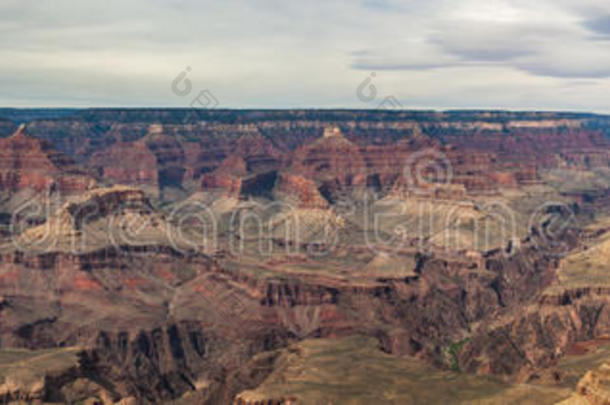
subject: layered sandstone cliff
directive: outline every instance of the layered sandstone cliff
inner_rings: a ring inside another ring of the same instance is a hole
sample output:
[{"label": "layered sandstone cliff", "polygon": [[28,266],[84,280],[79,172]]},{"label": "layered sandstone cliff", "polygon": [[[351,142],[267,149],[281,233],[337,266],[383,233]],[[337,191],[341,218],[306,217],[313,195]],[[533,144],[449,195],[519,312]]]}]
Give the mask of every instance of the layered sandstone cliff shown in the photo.
[{"label": "layered sandstone cliff", "polygon": [[[606,226],[586,227],[577,221],[557,235],[548,229],[563,204],[581,221],[599,220],[610,186],[603,182],[608,164],[603,125],[594,118],[576,118],[534,113],[411,113],[405,112],[209,111],[196,121],[185,120],[180,111],[99,111],[81,111],[76,116],[35,121],[35,138],[21,131],[1,141],[0,183],[3,191],[15,193],[26,188],[78,191],[47,217],[37,218],[18,236],[3,228],[0,246],[0,344],[2,348],[55,349],[66,346],[78,351],[80,359],[59,371],[59,394],[44,384],[2,386],[4,398],[39,399],[50,394],[58,402],[108,396],[111,401],[229,403],[237,397],[246,402],[292,400],[293,395],[255,389],[279,367],[277,350],[305,339],[368,335],[366,347],[379,346],[386,352],[381,361],[391,363],[399,356],[412,356],[439,370],[497,375],[507,380],[532,381],[555,366],[576,343],[602,337],[609,333]],[[75,173],[71,162],[47,146],[50,140],[58,150],[80,156],[79,163],[96,169],[103,182],[123,185],[83,190]],[[531,213],[548,200],[565,202],[548,207],[540,223],[530,224]],[[573,187],[558,187],[564,173],[574,174]],[[11,222],[13,205],[6,204],[2,224]],[[205,234],[206,225],[215,225],[215,233]],[[162,196],[151,201],[147,193]]]},{"label": "layered sandstone cliff", "polygon": [[78,169],[68,157],[53,150],[48,143],[32,137],[28,135],[26,128],[23,124],[14,134],[7,138],[0,140],[0,190],[11,194],[23,189],[31,189],[38,192],[47,191],[55,191],[67,194],[73,194],[81,192],[95,184],[95,180],[84,172]]}]

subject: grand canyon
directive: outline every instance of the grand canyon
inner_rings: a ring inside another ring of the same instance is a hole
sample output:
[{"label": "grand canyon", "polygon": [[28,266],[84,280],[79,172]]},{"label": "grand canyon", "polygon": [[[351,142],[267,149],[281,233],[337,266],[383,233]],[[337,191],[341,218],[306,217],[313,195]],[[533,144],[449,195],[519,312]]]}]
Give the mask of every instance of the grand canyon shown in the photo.
[{"label": "grand canyon", "polygon": [[610,201],[610,116],[576,113],[485,111],[137,109],[4,109],[0,109],[0,402],[5,403],[141,404],[367,404],[371,403],[610,404]]}]

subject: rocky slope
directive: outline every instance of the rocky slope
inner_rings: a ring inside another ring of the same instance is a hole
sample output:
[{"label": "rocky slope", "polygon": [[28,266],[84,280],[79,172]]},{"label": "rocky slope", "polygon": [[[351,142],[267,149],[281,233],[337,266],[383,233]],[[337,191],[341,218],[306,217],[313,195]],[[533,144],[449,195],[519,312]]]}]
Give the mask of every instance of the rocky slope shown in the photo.
[{"label": "rocky slope", "polygon": [[[360,336],[365,356],[397,370],[413,362],[442,379],[458,378],[473,386],[486,385],[470,374],[489,374],[507,381],[490,384],[499,391],[524,399],[523,387],[508,387],[505,382],[535,382],[552,373],[577,344],[610,335],[607,305],[607,224],[603,217],[610,191],[607,135],[610,121],[600,116],[544,113],[473,112],[261,111],[206,111],[196,120],[186,118],[182,110],[85,110],[41,115],[15,134],[0,140],[0,188],[3,193],[0,241],[0,354],[18,349],[38,360],[41,349],[58,356],[58,367],[31,377],[1,382],[0,400],[39,399],[68,402],[95,398],[103,403],[136,402],[222,403],[293,400],[293,395],[312,395],[305,386],[300,394],[286,391],[281,379],[299,372],[301,362],[310,363],[308,339]],[[20,227],[13,227],[20,205],[49,187],[63,196]],[[409,395],[381,379],[375,399],[422,401],[433,395],[416,383]],[[351,381],[343,370],[325,370],[343,387]],[[536,388],[542,399],[563,399],[552,389]],[[14,111],[0,112],[0,116],[26,117]],[[7,369],[14,370],[20,360],[12,357]],[[499,396],[477,398],[499,401]]]},{"label": "rocky slope", "polygon": [[[497,193],[498,189],[540,182],[540,173],[551,168],[565,167],[582,170],[608,166],[608,121],[602,116],[551,113],[467,112],[436,113],[345,111],[203,111],[196,115],[184,110],[84,110],[68,115],[62,111],[58,119],[39,118],[28,125],[33,134],[52,143],[56,149],[74,157],[77,161],[98,169],[108,181],[150,186],[154,188],[190,186],[191,181],[198,182],[202,175],[217,170],[227,158],[242,158],[246,163],[249,176],[293,167],[300,173],[312,177],[327,194],[333,194],[347,186],[366,186],[386,193],[404,172],[406,163],[415,152],[431,148],[451,163],[453,183],[462,185],[472,195]],[[433,157],[424,159],[433,167],[440,163]],[[6,111],[5,117],[20,116],[16,112]]]},{"label": "rocky slope", "polygon": [[53,150],[50,144],[28,135],[26,128],[23,124],[10,137],[0,140],[0,191],[5,193],[12,194],[24,189],[30,189],[38,192],[50,190],[66,194],[76,194],[85,190],[95,184],[95,180],[84,172],[76,167],[70,158]]},{"label": "rocky slope", "polygon": [[[258,388],[240,393],[233,403],[239,405],[246,405],[266,403],[323,403],[327,401],[341,403],[366,404],[370,403],[391,404],[449,403],[462,404],[527,403],[528,398],[537,398],[538,403],[551,404],[566,397],[568,390],[564,388],[549,388],[530,384],[513,387],[498,380],[453,372],[436,370],[415,359],[397,359],[380,351],[373,340],[355,336],[351,338],[307,340],[273,353],[273,371]],[[271,357],[271,353],[257,356],[253,362],[260,361],[263,356]],[[435,389],[429,389],[429,383],[434,383]]]}]

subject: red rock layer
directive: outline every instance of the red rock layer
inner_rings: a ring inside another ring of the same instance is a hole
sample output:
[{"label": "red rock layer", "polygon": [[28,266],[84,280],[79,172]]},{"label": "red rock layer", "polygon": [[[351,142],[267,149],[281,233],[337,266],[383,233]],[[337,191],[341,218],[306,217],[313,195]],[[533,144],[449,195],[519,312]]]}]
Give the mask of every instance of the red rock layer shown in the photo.
[{"label": "red rock layer", "polygon": [[324,209],[329,207],[329,202],[322,197],[314,181],[301,176],[287,173],[281,173],[277,180],[274,191],[277,197],[281,199],[286,198],[290,200],[294,200],[298,205],[299,208],[319,208]]},{"label": "red rock layer", "polygon": [[143,142],[132,142],[130,143],[118,142],[109,148],[95,153],[91,158],[91,165],[99,170],[102,177],[110,182],[117,183],[139,185],[147,185],[158,186],[158,175],[156,158]]},{"label": "red rock layer", "polygon": [[344,137],[338,128],[326,128],[323,137],[314,142],[296,150],[293,155],[291,171],[325,184],[332,189],[343,189],[347,187],[366,186],[366,164],[359,147]]},{"label": "red rock layer", "polygon": [[[205,113],[207,120],[178,122],[166,111],[135,111],[131,112],[90,112],[93,121],[37,121],[34,125],[37,131],[57,144],[60,149],[89,156],[93,153],[92,166],[98,167],[109,181],[151,185],[155,187],[171,186],[184,187],[184,182],[199,181],[203,174],[214,172],[224,160],[231,156],[240,157],[246,162],[248,176],[287,170],[313,180],[329,195],[365,185],[383,192],[390,190],[404,171],[410,154],[430,148],[444,154],[450,160],[453,173],[452,183],[464,186],[468,194],[495,194],[501,188],[533,184],[540,181],[539,173],[549,168],[586,169],[609,166],[608,143],[600,129],[606,124],[598,122],[599,118],[560,119],[562,115],[541,113],[460,113],[393,114],[358,112],[227,112]],[[225,179],[205,180],[229,189],[239,188],[236,182]],[[140,149],[147,169],[140,169],[136,161]],[[150,122],[164,122],[163,127],[157,124],[150,127]],[[44,135],[49,131],[60,136]],[[75,136],[64,136],[67,131]]]},{"label": "red rock layer", "polygon": [[23,189],[32,189],[39,192],[46,190],[63,192],[68,194],[79,193],[92,186],[95,182],[93,178],[75,168],[70,159],[52,149],[49,144],[28,135],[24,126],[21,126],[10,138],[0,139],[0,190],[13,193]]},{"label": "red rock layer", "polygon": [[247,176],[247,167],[246,163],[241,157],[235,156],[230,156],[225,159],[217,169],[210,173],[204,174],[201,179],[201,186],[203,189],[214,190],[221,190],[228,196],[238,197],[241,192],[243,177]]}]

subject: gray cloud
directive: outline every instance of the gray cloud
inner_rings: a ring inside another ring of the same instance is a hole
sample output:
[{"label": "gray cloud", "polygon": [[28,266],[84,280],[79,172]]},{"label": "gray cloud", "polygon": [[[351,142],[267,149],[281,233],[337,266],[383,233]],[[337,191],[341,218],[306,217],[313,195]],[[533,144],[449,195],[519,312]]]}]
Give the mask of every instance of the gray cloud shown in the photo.
[{"label": "gray cloud", "polygon": [[444,52],[454,55],[465,61],[478,62],[504,62],[535,54],[540,46],[541,39],[557,34],[554,29],[515,23],[495,23],[464,21],[460,22],[446,23],[438,27],[436,31],[428,37],[428,41],[441,47]]},{"label": "gray cloud", "polygon": [[[195,90],[211,89],[225,107],[369,107],[355,97],[355,89],[371,71],[380,71],[374,81],[380,95],[396,95],[406,107],[526,107],[532,104],[541,108],[577,106],[610,111],[610,103],[605,96],[610,88],[610,18],[610,6],[606,0],[492,0],[431,0],[424,2],[392,0],[331,0],[314,4],[276,0],[222,0],[107,0],[99,3],[76,0],[2,0],[0,10],[0,105],[114,105],[152,105],[189,106],[189,97],[176,97],[170,90],[170,81],[187,66],[193,67],[189,75]],[[591,85],[579,86],[569,84],[584,80]]]},{"label": "gray cloud", "polygon": [[604,15],[604,16],[592,18],[588,19],[583,22],[583,26],[595,33],[604,37],[610,37],[610,15]]},{"label": "gray cloud", "polygon": [[[537,76],[560,78],[603,78],[610,77],[610,42],[598,37],[594,39],[579,27],[578,20],[559,22],[551,19],[526,21],[515,20],[491,21],[469,19],[441,20],[424,36],[424,44],[417,50],[406,49],[402,52],[388,46],[389,52],[379,53],[373,57],[357,57],[352,66],[357,69],[398,70],[421,70],[447,68],[481,66],[516,69]],[[610,19],[601,18],[585,24],[590,30],[594,27],[599,34],[610,31]]]},{"label": "gray cloud", "polygon": [[589,66],[585,67],[555,66],[553,64],[541,62],[542,63],[520,63],[515,65],[517,68],[535,75],[559,78],[578,79],[582,79],[587,78],[591,79],[602,78],[606,78],[610,77],[610,67],[606,66]]}]

